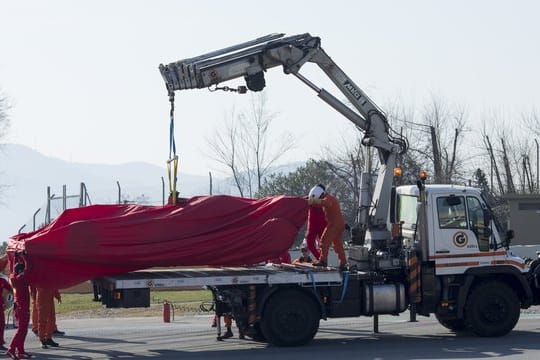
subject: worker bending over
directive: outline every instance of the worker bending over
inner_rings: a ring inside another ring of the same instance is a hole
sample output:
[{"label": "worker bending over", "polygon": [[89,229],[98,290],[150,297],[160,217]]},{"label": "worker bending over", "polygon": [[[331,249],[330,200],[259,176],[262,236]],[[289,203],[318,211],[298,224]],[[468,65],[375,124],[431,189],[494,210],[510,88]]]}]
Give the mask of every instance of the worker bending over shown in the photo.
[{"label": "worker bending over", "polygon": [[327,224],[323,232],[321,239],[321,254],[318,261],[313,264],[315,266],[327,267],[328,263],[328,254],[331,243],[340,261],[339,267],[341,271],[347,270],[347,261],[342,242],[342,234],[345,229],[345,223],[339,202],[337,198],[328,193],[323,185],[318,184],[311,189],[308,196],[308,203],[311,205],[321,206],[324,212]]}]

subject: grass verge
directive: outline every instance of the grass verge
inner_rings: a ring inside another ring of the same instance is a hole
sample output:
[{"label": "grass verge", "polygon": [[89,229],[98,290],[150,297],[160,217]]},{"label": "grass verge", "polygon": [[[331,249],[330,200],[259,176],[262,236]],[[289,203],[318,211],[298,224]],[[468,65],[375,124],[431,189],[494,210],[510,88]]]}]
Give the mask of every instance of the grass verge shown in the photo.
[{"label": "grass verge", "polygon": [[163,302],[166,301],[173,305],[174,315],[178,316],[190,314],[203,314],[208,313],[200,309],[203,302],[207,308],[212,301],[212,293],[208,290],[176,290],[174,291],[151,291],[150,296],[150,308],[128,308],[108,309],[99,302],[93,302],[93,294],[62,294],[62,303],[56,305],[56,313],[59,318],[80,318],[103,317],[126,317],[149,316],[162,316]]}]

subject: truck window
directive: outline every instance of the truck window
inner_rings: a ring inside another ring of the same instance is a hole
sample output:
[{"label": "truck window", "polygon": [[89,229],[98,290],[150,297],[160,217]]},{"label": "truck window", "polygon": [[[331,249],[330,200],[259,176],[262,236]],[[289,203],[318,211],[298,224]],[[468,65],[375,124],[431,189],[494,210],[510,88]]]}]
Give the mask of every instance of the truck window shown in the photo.
[{"label": "truck window", "polygon": [[489,251],[489,236],[485,236],[488,234],[485,230],[483,209],[480,201],[475,197],[467,196],[467,205],[469,222],[469,226],[470,230],[474,233],[478,241],[479,251]]},{"label": "truck window", "polygon": [[403,221],[405,228],[413,228],[416,223],[417,219],[417,197],[410,195],[404,195],[400,194],[398,198],[398,207],[397,218],[398,222]]},{"label": "truck window", "polygon": [[437,197],[437,208],[439,223],[440,228],[453,228],[466,229],[467,225],[465,207],[465,199],[461,196],[457,197],[454,196],[450,197]]}]

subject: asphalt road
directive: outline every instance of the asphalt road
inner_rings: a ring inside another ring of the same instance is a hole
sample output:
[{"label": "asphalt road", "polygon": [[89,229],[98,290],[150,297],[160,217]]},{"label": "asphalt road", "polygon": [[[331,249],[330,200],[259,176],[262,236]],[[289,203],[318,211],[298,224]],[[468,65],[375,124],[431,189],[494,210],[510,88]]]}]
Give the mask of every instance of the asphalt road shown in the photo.
[{"label": "asphalt road", "polygon": [[[506,360],[529,359],[538,359],[540,352],[540,314],[523,314],[516,328],[509,335],[499,338],[481,338],[466,334],[456,335],[443,328],[434,318],[419,317],[416,323],[408,323],[409,317],[406,313],[398,317],[381,316],[379,322],[379,333],[374,334],[372,318],[349,318],[321,321],[320,329],[314,340],[308,345],[300,347],[282,348],[235,337],[224,341],[217,341],[215,330],[210,327],[211,316],[189,316],[177,318],[172,323],[163,323],[161,318],[124,318],[60,320],[59,327],[66,332],[66,336],[55,338],[60,344],[59,348],[42,349],[38,340],[30,331],[26,343],[27,351],[33,353],[35,359],[146,359],[150,358],[167,359],[253,359],[259,360],[308,359],[312,360],[363,359],[381,360],[396,359],[490,359],[503,356]],[[7,329],[5,336],[9,342],[13,334],[14,329]]]}]

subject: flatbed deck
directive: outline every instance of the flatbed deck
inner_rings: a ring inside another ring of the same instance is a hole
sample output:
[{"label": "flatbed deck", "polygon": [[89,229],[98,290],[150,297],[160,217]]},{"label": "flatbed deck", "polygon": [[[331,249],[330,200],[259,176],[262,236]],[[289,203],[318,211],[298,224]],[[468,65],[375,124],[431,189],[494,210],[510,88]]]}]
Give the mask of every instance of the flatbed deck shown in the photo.
[{"label": "flatbed deck", "polygon": [[342,275],[338,270],[327,268],[323,270],[304,266],[283,266],[275,265],[273,266],[236,267],[203,267],[164,269],[155,269],[138,271],[117,275],[104,277],[99,279],[102,283],[111,285],[115,289],[130,289],[176,287],[211,286],[246,284],[269,284],[291,284],[306,285],[326,283],[339,286],[342,282]]}]

